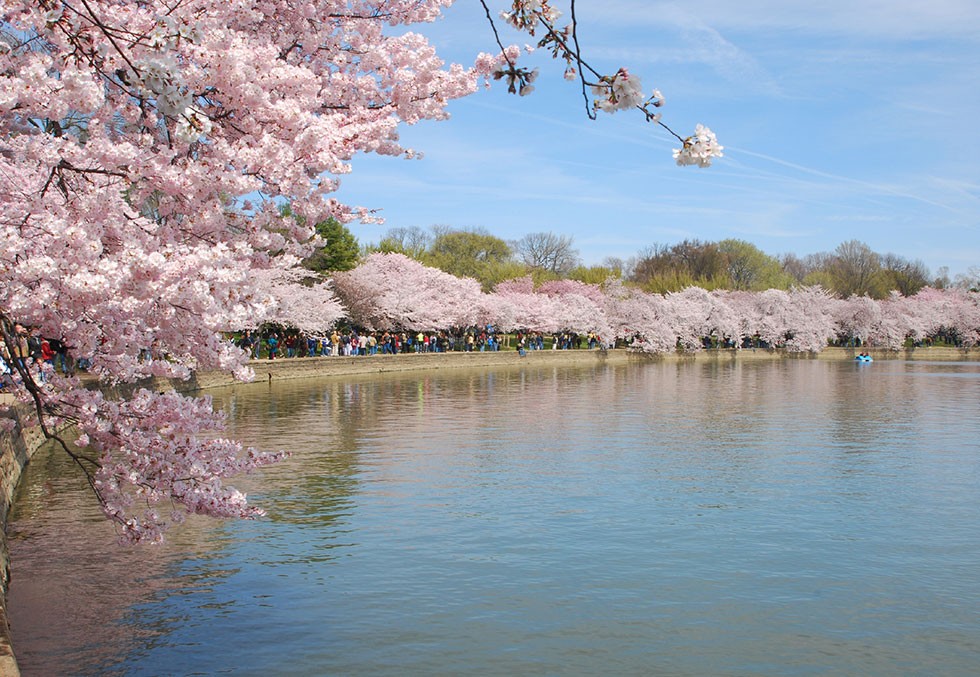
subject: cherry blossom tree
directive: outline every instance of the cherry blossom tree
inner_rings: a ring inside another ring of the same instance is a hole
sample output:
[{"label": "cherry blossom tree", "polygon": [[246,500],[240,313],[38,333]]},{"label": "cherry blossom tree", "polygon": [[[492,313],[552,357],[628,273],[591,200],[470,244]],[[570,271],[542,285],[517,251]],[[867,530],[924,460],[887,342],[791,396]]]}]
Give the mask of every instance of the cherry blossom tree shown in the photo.
[{"label": "cherry blossom tree", "polygon": [[926,338],[926,326],[917,312],[918,306],[907,297],[894,290],[889,296],[878,303],[880,310],[880,321],[868,338],[873,344],[882,346],[892,350],[899,350],[908,338],[919,340]]},{"label": "cherry blossom tree", "polygon": [[720,343],[727,339],[735,341],[737,346],[743,336],[742,325],[723,295],[708,292],[700,287],[690,287],[680,292],[668,294],[666,298],[669,306],[675,332],[683,350],[696,351],[703,349],[703,339],[712,338]]},{"label": "cherry blossom tree", "polygon": [[601,336],[611,337],[613,332],[605,312],[605,295],[599,286],[572,280],[547,281],[531,293],[548,298],[548,302],[542,305],[551,314],[541,318],[539,324],[543,331],[572,331],[581,333],[593,332]]},{"label": "cherry blossom tree", "polygon": [[792,309],[791,300],[788,292],[776,289],[771,289],[760,293],[753,299],[751,305],[747,304],[742,309],[746,317],[749,335],[757,337],[762,342],[771,347],[777,347],[782,346],[791,323]]},{"label": "cherry blossom tree", "polygon": [[833,313],[839,334],[893,350],[899,350],[909,338],[920,341],[944,331],[951,332],[964,348],[980,344],[980,294],[956,288],[938,289],[926,287],[909,298],[893,291],[888,298],[877,301],[861,295],[834,302]]},{"label": "cherry blossom tree", "polygon": [[938,289],[926,287],[909,299],[909,305],[915,308],[925,327],[925,335],[933,335],[941,331],[951,331],[963,347],[971,347],[980,343],[980,293],[954,288]]},{"label": "cherry blossom tree", "polygon": [[[330,282],[297,265],[290,268],[276,267],[250,271],[250,283],[267,295],[271,311],[266,317],[280,324],[287,325],[308,333],[322,332],[331,329],[340,321],[347,318],[348,312],[335,294]],[[259,316],[245,317],[235,326],[253,329],[259,327]]]},{"label": "cherry blossom tree", "polygon": [[762,292],[756,296],[753,308],[746,309],[750,314],[746,335],[755,336],[773,348],[782,348],[791,352],[820,352],[836,336],[837,328],[834,318],[835,299],[819,286],[797,288],[789,292],[773,289]]},{"label": "cherry blossom tree", "polygon": [[560,280],[551,280],[543,282],[538,286],[536,292],[559,297],[574,295],[584,297],[590,300],[595,304],[600,305],[605,301],[606,295],[600,285],[590,284],[576,280],[566,279]]},{"label": "cherry blossom tree", "polygon": [[353,270],[335,274],[333,285],[354,323],[370,330],[410,329],[414,331],[440,329],[455,326],[470,326],[482,320],[486,306],[479,282],[470,278],[459,278],[438,269],[426,266],[402,254],[374,253]]},{"label": "cherry blossom tree", "polygon": [[667,294],[666,298],[671,324],[677,337],[679,347],[686,351],[698,351],[703,347],[702,338],[707,337],[711,331],[708,321],[710,306],[708,294],[705,290],[699,287],[689,287],[683,291]]},{"label": "cherry blossom tree", "polygon": [[952,288],[947,291],[954,299],[954,309],[948,325],[955,330],[961,345],[967,348],[971,348],[980,344],[980,294],[959,288]]},{"label": "cherry blossom tree", "polygon": [[677,335],[674,329],[669,307],[662,295],[645,293],[636,288],[624,286],[620,280],[610,280],[605,285],[607,315],[615,336],[628,340],[632,348],[640,351],[652,353],[665,353],[675,350],[677,342]]},{"label": "cherry blossom tree", "polygon": [[839,301],[819,286],[797,287],[789,292],[790,312],[788,316],[787,339],[785,343],[786,350],[793,352],[806,352],[817,353],[823,350],[836,335],[836,329],[834,321],[834,308]]},{"label": "cherry blossom tree", "polygon": [[744,344],[744,340],[753,338],[756,332],[753,322],[757,319],[756,300],[759,296],[759,292],[719,290],[715,290],[711,294],[720,298],[724,303],[727,313],[724,318],[716,323],[722,327],[724,335],[732,338],[738,348]]},{"label": "cherry blossom tree", "polygon": [[708,325],[711,329],[708,336],[713,336],[717,341],[719,345],[724,345],[724,340],[730,340],[735,347],[739,346],[741,342],[748,334],[744,331],[745,326],[735,309],[729,302],[727,295],[713,290],[709,295],[709,304]]},{"label": "cherry blossom tree", "polygon": [[864,343],[871,339],[879,337],[882,319],[882,309],[879,303],[865,295],[859,296],[853,295],[848,298],[837,303],[834,312],[834,319],[841,337],[848,340],[856,339]]},{"label": "cherry blossom tree", "polygon": [[503,328],[525,330],[540,332],[550,332],[568,328],[559,325],[560,304],[557,300],[546,294],[535,293],[534,284],[530,275],[514,280],[498,284],[493,290],[498,314],[496,324]]}]

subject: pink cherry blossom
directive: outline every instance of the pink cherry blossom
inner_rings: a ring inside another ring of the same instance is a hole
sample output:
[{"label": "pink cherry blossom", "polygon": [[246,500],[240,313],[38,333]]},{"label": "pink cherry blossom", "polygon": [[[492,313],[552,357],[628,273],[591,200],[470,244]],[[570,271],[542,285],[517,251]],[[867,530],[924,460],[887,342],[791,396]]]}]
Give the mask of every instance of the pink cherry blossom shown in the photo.
[{"label": "pink cherry blossom", "polygon": [[409,329],[425,330],[474,325],[481,321],[482,309],[485,305],[479,283],[474,280],[457,278],[440,270],[425,266],[401,254],[376,253],[369,256],[355,269],[334,275],[333,285],[353,321],[358,325],[371,330]]}]

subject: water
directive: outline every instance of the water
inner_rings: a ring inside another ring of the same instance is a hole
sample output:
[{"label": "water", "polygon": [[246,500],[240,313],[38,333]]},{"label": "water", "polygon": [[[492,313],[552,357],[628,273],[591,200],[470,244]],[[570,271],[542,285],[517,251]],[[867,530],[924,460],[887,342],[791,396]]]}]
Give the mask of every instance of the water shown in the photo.
[{"label": "water", "polygon": [[100,521],[84,487],[58,456],[37,456],[22,484],[8,532],[14,565],[9,607],[18,659],[25,675],[79,674],[394,675],[587,675],[974,675],[980,663],[980,363],[784,361],[736,364],[703,362],[396,375],[240,387],[215,394],[236,435],[265,447],[293,449],[290,461],[242,482],[270,515],[259,522],[191,521],[160,548],[119,549],[112,528]]}]

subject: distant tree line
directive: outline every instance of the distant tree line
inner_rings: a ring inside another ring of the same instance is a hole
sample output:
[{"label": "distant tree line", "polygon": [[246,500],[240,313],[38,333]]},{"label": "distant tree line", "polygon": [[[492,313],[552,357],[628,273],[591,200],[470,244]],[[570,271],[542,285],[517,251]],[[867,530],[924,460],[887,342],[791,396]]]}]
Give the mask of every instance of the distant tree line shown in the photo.
[{"label": "distant tree line", "polygon": [[564,279],[597,285],[611,278],[650,293],[677,292],[694,286],[708,290],[759,291],[818,285],[839,297],[862,296],[884,300],[893,290],[910,297],[925,287],[980,290],[980,265],[952,279],[944,266],[934,276],[923,262],[891,253],[880,254],[858,240],[845,241],[832,251],[800,256],[796,254],[770,255],[745,240],[727,239],[715,242],[687,239],[673,245],[655,244],[626,259],[609,257],[599,265],[585,266],[571,236],[545,232],[532,233],[509,242],[482,229],[458,229],[440,225],[425,229],[418,227],[389,229],[379,243],[360,246],[352,233],[342,224],[332,221],[316,226],[324,244],[306,262],[307,267],[323,273],[350,270],[371,253],[397,253],[456,276],[476,279],[487,292],[502,282],[529,275],[537,284]]}]

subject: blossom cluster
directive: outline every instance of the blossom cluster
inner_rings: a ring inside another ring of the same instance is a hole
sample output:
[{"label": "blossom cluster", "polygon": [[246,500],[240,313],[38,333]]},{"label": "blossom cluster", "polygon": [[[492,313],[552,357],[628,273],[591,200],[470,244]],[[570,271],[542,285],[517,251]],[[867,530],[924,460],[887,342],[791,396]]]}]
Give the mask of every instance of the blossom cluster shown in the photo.
[{"label": "blossom cluster", "polygon": [[513,0],[511,11],[503,11],[500,15],[503,20],[518,30],[525,31],[534,36],[540,20],[548,24],[554,24],[561,16],[561,12],[552,6],[548,0]]},{"label": "blossom cluster", "polygon": [[615,75],[600,77],[600,83],[592,86],[593,93],[596,98],[594,104],[597,109],[612,113],[618,110],[625,110],[642,106],[646,99],[639,78],[629,73],[626,68],[621,68]]},{"label": "blossom cluster", "polygon": [[723,157],[723,146],[717,143],[716,135],[706,126],[697,123],[694,135],[683,140],[682,148],[673,150],[674,158],[678,165],[696,165],[700,167],[710,166],[712,159]]}]

